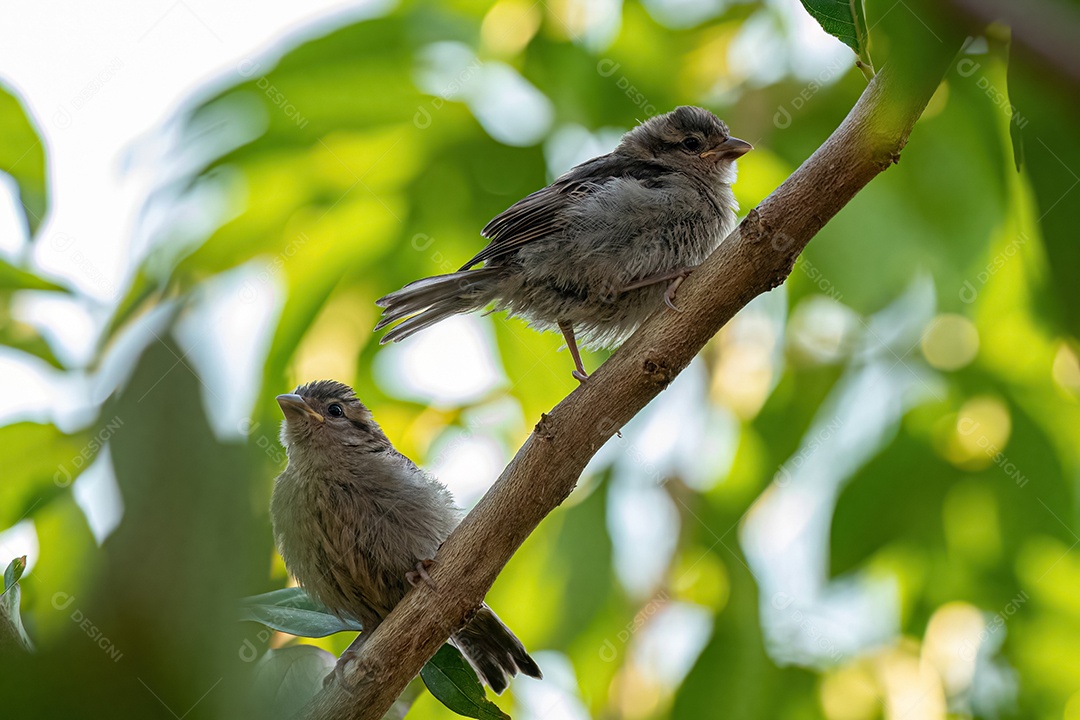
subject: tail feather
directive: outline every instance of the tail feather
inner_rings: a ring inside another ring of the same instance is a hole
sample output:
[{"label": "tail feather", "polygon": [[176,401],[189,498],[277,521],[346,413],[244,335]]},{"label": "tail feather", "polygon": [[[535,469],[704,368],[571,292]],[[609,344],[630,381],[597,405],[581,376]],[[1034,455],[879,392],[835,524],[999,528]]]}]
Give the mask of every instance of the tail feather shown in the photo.
[{"label": "tail feather", "polygon": [[541,670],[516,637],[501,621],[495,613],[485,604],[462,630],[453,636],[453,640],[477,673],[497,694],[501,694],[507,687],[510,679],[519,672],[535,678],[542,678]]},{"label": "tail feather", "polygon": [[396,342],[451,316],[483,308],[495,299],[495,292],[499,271],[494,268],[482,268],[477,270],[467,270],[418,280],[376,301],[377,305],[384,308],[383,316],[375,327],[376,331],[400,320],[404,320],[392,329],[382,338],[381,343]]}]

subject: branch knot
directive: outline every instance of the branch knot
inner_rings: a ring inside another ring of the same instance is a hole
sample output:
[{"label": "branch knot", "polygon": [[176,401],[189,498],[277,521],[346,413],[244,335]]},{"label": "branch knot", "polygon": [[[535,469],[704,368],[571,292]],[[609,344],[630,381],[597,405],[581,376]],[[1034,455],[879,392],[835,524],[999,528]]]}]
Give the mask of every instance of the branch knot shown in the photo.
[{"label": "branch knot", "polygon": [[664,359],[654,359],[647,355],[643,363],[643,370],[650,379],[665,388],[674,378],[676,373],[671,370]]},{"label": "branch knot", "polygon": [[545,413],[542,413],[540,419],[536,424],[534,428],[534,433],[538,439],[549,442],[554,439],[555,435],[550,429],[551,421],[549,415]]}]

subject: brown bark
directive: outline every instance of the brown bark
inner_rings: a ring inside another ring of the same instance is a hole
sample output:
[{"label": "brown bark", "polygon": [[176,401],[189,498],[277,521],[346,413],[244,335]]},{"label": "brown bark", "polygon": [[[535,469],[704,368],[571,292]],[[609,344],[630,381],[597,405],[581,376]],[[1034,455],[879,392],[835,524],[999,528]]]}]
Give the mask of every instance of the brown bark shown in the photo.
[{"label": "brown bark", "polygon": [[650,318],[590,379],[544,416],[502,475],[441,548],[431,575],[440,590],[434,591],[422,584],[412,590],[377,629],[345,673],[352,691],[335,682],[318,694],[305,710],[306,718],[379,719],[421,667],[478,606],[505,564],[540,521],[570,494],[588,460],[622,426],[672,381],[716,332],[754,297],[783,283],[807,242],[869,181],[897,161],[911,131],[960,46],[959,38],[950,38],[916,64],[883,67],[841,125],[809,159],[758,207],[680,287],[677,300],[681,313],[663,309]]}]

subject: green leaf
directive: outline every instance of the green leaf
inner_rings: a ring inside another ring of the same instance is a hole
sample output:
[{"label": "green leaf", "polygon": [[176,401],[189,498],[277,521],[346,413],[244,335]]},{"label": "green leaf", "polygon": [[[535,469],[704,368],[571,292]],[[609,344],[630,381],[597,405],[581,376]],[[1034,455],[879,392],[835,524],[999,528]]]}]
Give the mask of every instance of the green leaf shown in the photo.
[{"label": "green leaf", "polygon": [[11,561],[4,574],[4,590],[0,597],[0,651],[4,650],[13,640],[26,651],[33,651],[33,645],[23,626],[20,610],[21,590],[18,581],[26,568],[26,556],[22,556]]},{"label": "green leaf", "polygon": [[26,557],[25,555],[12,560],[7,567],[4,574],[4,580],[3,591],[6,592],[20,579],[26,567]]},{"label": "green leaf", "polygon": [[33,273],[19,268],[0,258],[0,291],[19,290],[45,290],[66,292],[64,287],[40,277]]},{"label": "green leaf", "polygon": [[356,620],[343,620],[334,615],[325,607],[309,596],[303,589],[294,587],[277,590],[243,599],[238,620],[258,622],[274,630],[298,636],[315,638],[327,636],[338,632],[361,631],[363,626]]},{"label": "green leaf", "polygon": [[9,527],[31,513],[38,514],[55,498],[65,492],[78,476],[93,460],[108,435],[102,434],[91,436],[86,431],[73,435],[64,434],[54,426],[29,422],[23,422],[0,427],[0,447],[19,449],[20,461],[5,464],[3,480],[0,484],[0,527]]},{"label": "green leaf", "polygon": [[836,37],[855,52],[859,60],[859,66],[868,80],[873,77],[874,71],[868,48],[869,39],[865,15],[864,0],[802,0],[803,5],[811,16],[815,18],[826,32]]},{"label": "green leaf", "polygon": [[606,512],[610,473],[605,473],[601,486],[593,488],[585,499],[569,507],[563,514],[564,521],[557,537],[553,562],[559,566],[551,568],[553,573],[566,574],[565,596],[580,599],[563,609],[556,635],[560,642],[568,644],[584,632],[600,612],[610,611],[609,601],[615,584],[612,572],[612,541],[606,530]]},{"label": "green leaf", "polygon": [[290,718],[308,702],[322,686],[323,679],[334,669],[336,660],[332,654],[320,648],[309,645],[296,645],[267,651],[256,665],[251,688],[251,695],[256,716],[271,718]]},{"label": "green leaf", "polygon": [[36,233],[48,209],[47,186],[47,173],[44,147],[37,132],[18,98],[0,85],[0,135],[4,140],[0,145],[0,170],[10,175],[17,184],[23,211],[32,237]]},{"label": "green leaf", "polygon": [[421,670],[421,677],[431,694],[451,710],[460,715],[481,720],[500,720],[509,717],[487,698],[484,689],[476,675],[461,653],[453,647],[445,643]]},{"label": "green leaf", "polygon": [[0,345],[23,352],[39,359],[60,370],[65,369],[64,364],[58,359],[50,345],[33,325],[9,318],[5,321],[0,310]]}]

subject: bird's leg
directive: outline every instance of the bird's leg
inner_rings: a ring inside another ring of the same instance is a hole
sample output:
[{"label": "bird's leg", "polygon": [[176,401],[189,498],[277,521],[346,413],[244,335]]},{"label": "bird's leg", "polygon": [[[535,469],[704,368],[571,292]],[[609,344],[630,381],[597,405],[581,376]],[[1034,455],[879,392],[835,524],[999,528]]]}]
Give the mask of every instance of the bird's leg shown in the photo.
[{"label": "bird's leg", "polygon": [[336,662],[334,670],[325,677],[323,681],[323,687],[328,686],[335,678],[342,687],[348,688],[345,682],[344,670],[346,665],[351,661],[356,658],[362,646],[370,636],[372,630],[365,627],[364,631],[360,633],[341,655]]},{"label": "bird's leg", "polygon": [[438,591],[437,586],[426,570],[434,565],[434,559],[424,559],[417,562],[414,570],[407,572],[405,576],[410,585],[415,586],[422,581],[426,584],[433,590]]},{"label": "bird's leg", "polygon": [[575,369],[571,375],[581,383],[583,383],[589,378],[588,374],[585,370],[583,364],[576,341],[572,325],[569,322],[559,321],[558,326],[562,333],[575,364]]},{"label": "bird's leg", "polygon": [[672,271],[647,277],[623,287],[619,290],[622,293],[664,282],[671,282],[664,294],[664,303],[673,310],[681,312],[674,304],[675,293],[683,281],[691,272],[694,268],[685,267]]}]

